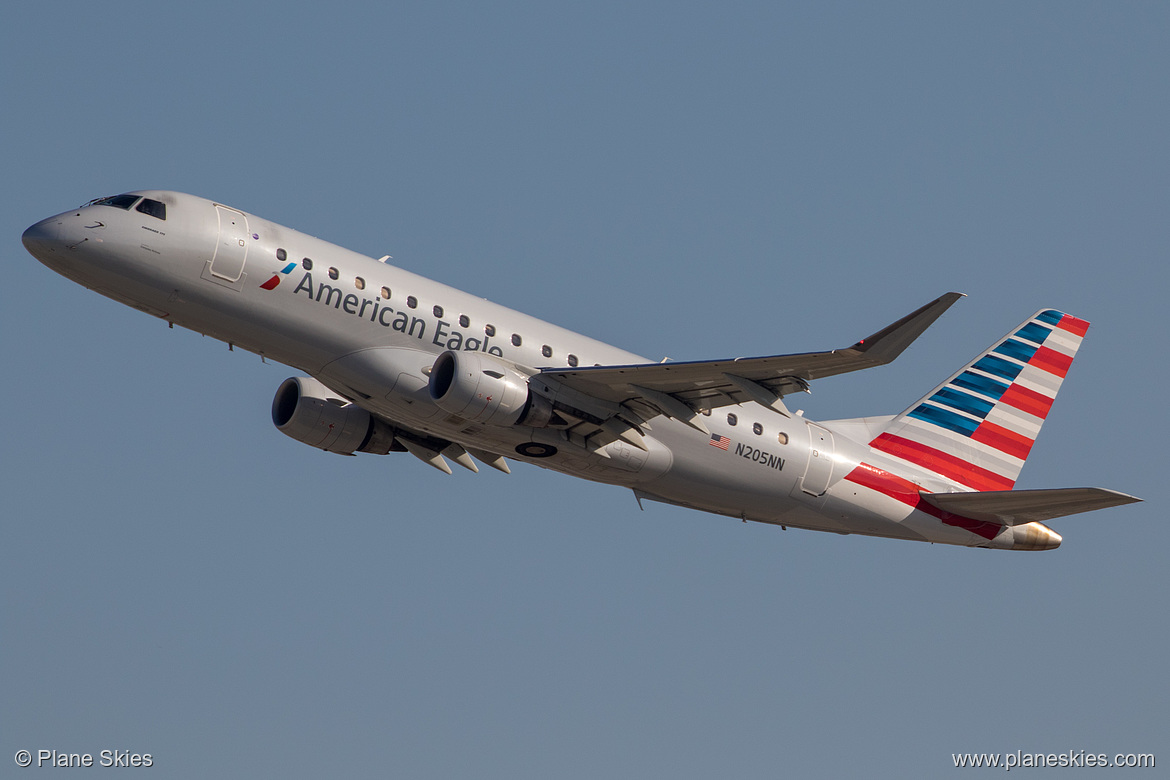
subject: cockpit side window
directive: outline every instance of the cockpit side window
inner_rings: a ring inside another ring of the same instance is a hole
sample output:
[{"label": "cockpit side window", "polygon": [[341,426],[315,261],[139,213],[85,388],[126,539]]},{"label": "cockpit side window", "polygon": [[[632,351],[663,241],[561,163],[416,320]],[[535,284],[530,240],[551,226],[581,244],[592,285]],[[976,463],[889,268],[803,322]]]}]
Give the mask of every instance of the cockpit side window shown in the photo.
[{"label": "cockpit side window", "polygon": [[136,208],[137,211],[162,220],[166,220],[166,207],[164,203],[150,199],[143,199]]},{"label": "cockpit side window", "polygon": [[102,198],[92,201],[89,205],[98,205],[111,206],[125,210],[129,210],[139,199],[139,196],[127,194],[120,195]]}]

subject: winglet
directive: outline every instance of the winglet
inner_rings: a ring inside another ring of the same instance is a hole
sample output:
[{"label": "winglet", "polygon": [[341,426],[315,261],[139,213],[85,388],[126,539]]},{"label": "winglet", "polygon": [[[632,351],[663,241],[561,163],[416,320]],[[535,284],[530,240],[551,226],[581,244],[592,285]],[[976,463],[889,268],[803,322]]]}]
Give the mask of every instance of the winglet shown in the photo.
[{"label": "winglet", "polygon": [[954,303],[966,294],[949,292],[850,347],[863,354],[876,365],[888,363],[896,358]]}]

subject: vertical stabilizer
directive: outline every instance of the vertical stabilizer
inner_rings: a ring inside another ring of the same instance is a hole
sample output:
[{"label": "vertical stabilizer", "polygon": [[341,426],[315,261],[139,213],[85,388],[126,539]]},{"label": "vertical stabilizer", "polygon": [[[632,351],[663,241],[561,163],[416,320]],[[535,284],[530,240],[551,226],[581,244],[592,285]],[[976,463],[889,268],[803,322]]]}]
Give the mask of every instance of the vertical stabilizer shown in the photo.
[{"label": "vertical stabilizer", "polygon": [[894,418],[870,444],[875,449],[930,470],[976,492],[1012,489],[1090,323],[1048,308],[1034,315],[910,408]]}]

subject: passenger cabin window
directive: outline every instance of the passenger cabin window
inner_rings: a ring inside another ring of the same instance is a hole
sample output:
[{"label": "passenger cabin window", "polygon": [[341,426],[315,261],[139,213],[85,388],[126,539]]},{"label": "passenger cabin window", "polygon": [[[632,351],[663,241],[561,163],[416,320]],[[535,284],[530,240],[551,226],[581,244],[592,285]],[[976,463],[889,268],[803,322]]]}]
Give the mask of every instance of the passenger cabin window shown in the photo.
[{"label": "passenger cabin window", "polygon": [[763,425],[757,422],[753,424],[753,432],[757,435],[763,435]]},{"label": "passenger cabin window", "polygon": [[484,328],[485,334],[490,337],[496,335],[496,330],[495,326],[490,324],[486,324]]},{"label": "passenger cabin window", "polygon": [[777,437],[780,444],[784,445],[788,444],[789,440],[788,435],[784,432],[779,432]]},{"label": "passenger cabin window", "polygon": [[732,426],[737,425],[737,416],[733,413],[729,413],[727,416],[727,423]]},{"label": "passenger cabin window", "polygon": [[166,220],[166,206],[162,202],[146,198],[136,207],[137,211],[162,220]]},{"label": "passenger cabin window", "polygon": [[115,196],[100,198],[86,205],[99,205],[116,207],[125,210],[129,210],[138,200],[140,196],[124,194]]},{"label": "passenger cabin window", "polygon": [[381,297],[384,299],[389,299],[391,296],[391,292],[390,288],[383,286],[381,289]]},{"label": "passenger cabin window", "polygon": [[520,335],[516,334],[512,334],[511,338],[511,342],[513,345],[518,347],[521,346],[522,342]]},{"label": "passenger cabin window", "polygon": [[441,319],[444,311],[442,306],[436,305],[433,308],[433,314],[436,318]]},{"label": "passenger cabin window", "polygon": [[408,296],[407,303],[408,307],[412,309],[417,308],[417,299],[413,296]]},{"label": "passenger cabin window", "polygon": [[465,328],[470,326],[470,318],[466,315],[460,315],[458,320],[460,326]]},{"label": "passenger cabin window", "polygon": [[366,285],[365,280],[361,277],[355,277],[355,287],[359,290],[364,290]]},{"label": "passenger cabin window", "polygon": [[278,261],[284,262],[287,258],[287,252],[282,248],[278,248],[276,254]]},{"label": "passenger cabin window", "polygon": [[306,270],[311,270],[313,267],[313,261],[305,256],[302,261],[302,267]]},{"label": "passenger cabin window", "polygon": [[339,280],[339,271],[334,267],[330,267],[328,270],[328,275],[330,279],[335,280]]},{"label": "passenger cabin window", "polygon": [[567,358],[568,365],[572,367],[577,367],[579,362],[577,356],[570,353]]},{"label": "passenger cabin window", "polygon": [[546,358],[551,358],[553,353],[551,347],[545,344],[542,348],[542,355]]}]

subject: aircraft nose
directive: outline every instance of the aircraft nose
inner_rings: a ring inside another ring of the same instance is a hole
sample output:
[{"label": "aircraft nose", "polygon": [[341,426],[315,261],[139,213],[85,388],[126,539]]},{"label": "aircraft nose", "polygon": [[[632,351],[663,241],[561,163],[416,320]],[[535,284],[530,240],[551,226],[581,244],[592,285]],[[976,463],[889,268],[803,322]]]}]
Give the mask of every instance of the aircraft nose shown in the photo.
[{"label": "aircraft nose", "polygon": [[56,217],[51,217],[35,224],[26,229],[22,235],[22,242],[26,249],[36,258],[43,261],[57,252],[62,246],[60,235],[60,219]]}]

